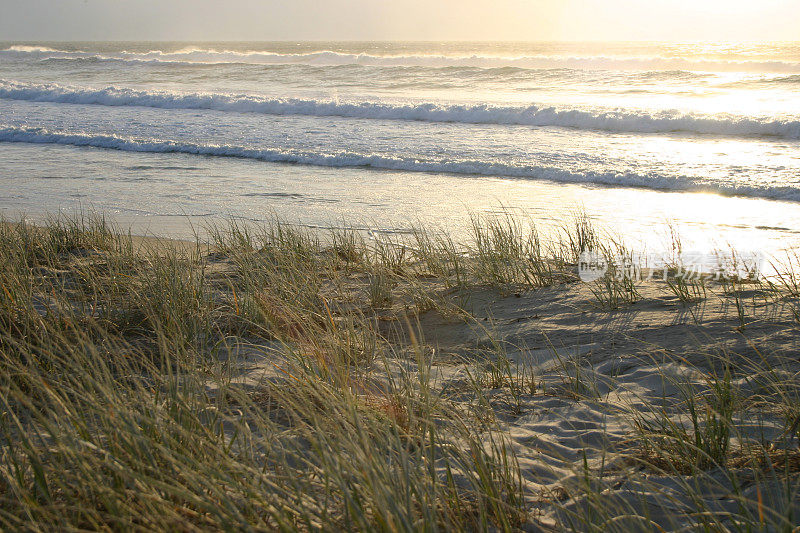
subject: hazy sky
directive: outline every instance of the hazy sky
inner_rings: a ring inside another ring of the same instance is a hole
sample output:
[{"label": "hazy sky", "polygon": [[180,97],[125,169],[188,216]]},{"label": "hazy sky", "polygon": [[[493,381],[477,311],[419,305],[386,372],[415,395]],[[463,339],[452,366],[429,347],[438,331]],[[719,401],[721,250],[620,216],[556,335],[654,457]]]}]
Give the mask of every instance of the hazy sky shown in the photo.
[{"label": "hazy sky", "polygon": [[800,40],[800,0],[0,0],[0,40],[385,40],[751,40]]}]

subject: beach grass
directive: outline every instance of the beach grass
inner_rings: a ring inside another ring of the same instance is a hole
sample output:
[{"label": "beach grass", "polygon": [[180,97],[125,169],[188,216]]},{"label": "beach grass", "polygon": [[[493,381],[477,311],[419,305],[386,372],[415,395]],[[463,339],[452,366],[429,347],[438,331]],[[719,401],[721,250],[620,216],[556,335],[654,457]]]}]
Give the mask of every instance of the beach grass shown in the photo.
[{"label": "beach grass", "polygon": [[473,216],[471,238],[460,243],[444,233],[417,226],[404,238],[377,240],[349,228],[315,232],[274,219],[259,225],[232,220],[207,226],[194,244],[132,237],[99,215],[54,216],[36,227],[23,221],[0,222],[0,527],[7,530],[293,530],[436,531],[440,530],[623,531],[793,531],[800,518],[800,363],[798,359],[798,271],[792,255],[775,277],[756,284],[620,279],[613,271],[589,284],[580,281],[577,267],[581,252],[628,253],[615,239],[605,238],[581,213],[549,239],[528,223],[509,217]]}]

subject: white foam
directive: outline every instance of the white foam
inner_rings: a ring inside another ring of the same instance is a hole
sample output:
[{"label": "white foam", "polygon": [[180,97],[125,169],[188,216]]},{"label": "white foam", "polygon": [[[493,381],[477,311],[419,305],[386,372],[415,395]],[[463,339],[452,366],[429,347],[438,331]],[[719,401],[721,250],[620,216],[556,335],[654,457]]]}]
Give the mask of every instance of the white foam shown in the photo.
[{"label": "white foam", "polygon": [[436,172],[478,176],[541,179],[565,183],[590,183],[606,185],[647,188],[661,190],[711,192],[720,194],[795,201],[800,201],[800,189],[786,186],[742,186],[728,183],[708,182],[689,177],[646,176],[633,173],[597,172],[593,171],[575,172],[546,166],[504,163],[493,161],[467,160],[424,160],[416,157],[388,156],[347,152],[327,153],[294,150],[254,148],[241,146],[202,144],[164,140],[137,139],[118,136],[56,131],[30,127],[0,126],[0,142],[10,142],[80,146],[148,153],[176,153],[208,156],[241,158],[280,163],[289,163],[329,167],[357,167],[414,172]]},{"label": "white foam", "polygon": [[33,55],[39,59],[56,58],[81,58],[92,57],[111,60],[148,62],[277,64],[396,66],[457,67],[489,68],[508,67],[531,69],[565,68],[595,70],[699,71],[712,71],[800,73],[800,62],[763,59],[741,60],[652,56],[605,56],[530,55],[520,56],[469,55],[443,55],[429,54],[407,55],[384,55],[343,53],[327,50],[304,53],[280,53],[257,51],[242,51],[187,48],[173,52],[155,50],[144,52],[134,52],[126,51],[103,54],[79,50],[61,50],[32,46],[14,46],[0,50],[0,54],[15,56]]},{"label": "white foam", "polygon": [[0,80],[0,98],[25,101],[108,106],[136,106],[166,109],[184,109],[267,114],[388,120],[402,120],[449,123],[568,127],[577,129],[639,133],[683,132],[729,136],[770,136],[788,139],[800,139],[800,120],[743,117],[729,114],[719,115],[696,115],[670,111],[652,113],[634,110],[561,108],[534,105],[528,106],[452,105],[431,103],[399,104],[375,102],[347,102],[290,98],[266,98],[257,96],[213,93],[180,93],[160,91],[146,91],[113,87],[96,89],[48,84],[43,85]]},{"label": "white foam", "polygon": [[38,46],[14,45],[1,51],[3,52],[9,52],[32,53],[52,53],[67,52],[46,47]]}]

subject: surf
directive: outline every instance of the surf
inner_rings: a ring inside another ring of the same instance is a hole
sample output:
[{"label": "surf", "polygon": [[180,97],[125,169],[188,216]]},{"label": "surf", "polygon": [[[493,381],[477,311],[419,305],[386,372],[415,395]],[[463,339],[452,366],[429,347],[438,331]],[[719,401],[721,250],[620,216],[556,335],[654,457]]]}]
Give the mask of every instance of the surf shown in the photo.
[{"label": "surf", "polygon": [[726,115],[696,115],[667,110],[655,113],[638,110],[612,109],[584,109],[538,105],[518,106],[499,106],[484,104],[446,104],[429,102],[402,104],[364,101],[348,102],[293,98],[270,98],[253,95],[216,93],[181,93],[162,91],[144,91],[121,87],[110,87],[98,89],[47,84],[37,84],[0,80],[0,99],[78,105],[90,105],[120,107],[129,106],[169,109],[197,110],[274,115],[296,115],[316,117],[339,117],[357,119],[415,121],[423,122],[556,127],[626,133],[644,133],[651,134],[676,132],[739,137],[762,136],[794,140],[800,139],[800,120],[787,120]]},{"label": "surf", "polygon": [[225,49],[220,50],[195,47],[189,47],[174,51],[152,50],[144,52],[122,51],[111,53],[101,53],[82,50],[64,50],[42,47],[15,45],[0,51],[0,57],[46,59],[50,58],[83,59],[90,57],[102,60],[141,62],[208,64],[233,63],[256,64],[285,64],[391,66],[424,66],[438,68],[462,67],[485,68],[514,67],[525,69],[567,68],[593,70],[698,71],[725,72],[755,72],[800,73],[800,62],[775,59],[736,59],[693,57],[591,55],[557,55],[535,54],[511,56],[471,54],[467,55],[421,54],[389,54],[351,53],[323,50],[300,53],[284,53],[265,51],[240,51]]},{"label": "surf", "polygon": [[642,175],[631,172],[604,172],[592,171],[576,172],[551,166],[519,163],[515,164],[471,159],[451,160],[424,159],[408,156],[390,156],[341,151],[337,152],[319,152],[291,149],[277,149],[227,145],[204,144],[157,139],[141,139],[112,135],[99,135],[80,132],[53,131],[36,127],[0,126],[0,142],[63,145],[145,153],[171,153],[215,157],[239,158],[267,162],[339,168],[366,168],[397,171],[453,174],[457,175],[546,180],[561,183],[580,183],[688,192],[708,192],[730,196],[740,196],[800,202],[800,189],[787,186],[755,186],[705,181],[687,176],[664,176]]}]

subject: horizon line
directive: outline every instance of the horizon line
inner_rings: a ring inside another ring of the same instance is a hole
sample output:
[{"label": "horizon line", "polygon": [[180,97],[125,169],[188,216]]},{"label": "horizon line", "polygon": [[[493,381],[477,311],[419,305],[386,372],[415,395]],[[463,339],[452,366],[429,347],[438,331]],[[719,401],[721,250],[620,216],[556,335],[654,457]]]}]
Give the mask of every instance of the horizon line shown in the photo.
[{"label": "horizon line", "polygon": [[498,39],[444,39],[440,40],[432,39],[178,39],[174,40],[164,39],[91,39],[87,40],[79,39],[0,39],[0,43],[140,43],[144,42],[159,43],[308,43],[436,43],[481,44],[492,43],[525,44],[566,43],[581,44],[613,43],[624,44],[632,43],[667,44],[742,44],[746,43],[775,44],[800,44],[800,40],[774,40],[752,39],[730,40],[664,40],[630,39],[616,40],[594,39],[581,40],[573,39],[544,39],[520,40],[512,39],[508,40]]}]

